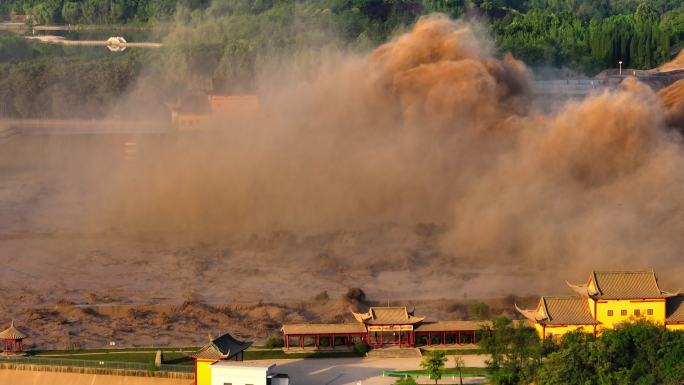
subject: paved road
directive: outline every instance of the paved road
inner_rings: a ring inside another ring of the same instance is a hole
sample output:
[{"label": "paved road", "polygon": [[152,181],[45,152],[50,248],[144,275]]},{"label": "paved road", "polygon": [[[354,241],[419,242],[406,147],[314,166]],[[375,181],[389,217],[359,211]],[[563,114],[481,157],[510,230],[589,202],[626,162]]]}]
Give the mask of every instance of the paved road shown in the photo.
[{"label": "paved road", "polygon": [[[335,359],[277,360],[272,361],[277,365],[276,372],[288,373],[293,385],[386,385],[393,384],[396,378],[392,377],[382,377],[382,372],[389,370],[414,370],[419,368],[420,358],[339,358]],[[486,356],[478,355],[463,355],[466,366],[483,367]],[[451,384],[458,383],[458,378],[440,380],[440,384]],[[463,383],[483,383],[483,379],[469,379]],[[453,359],[450,355],[447,367],[453,367],[454,363]],[[428,380],[423,382],[432,382]]]}]

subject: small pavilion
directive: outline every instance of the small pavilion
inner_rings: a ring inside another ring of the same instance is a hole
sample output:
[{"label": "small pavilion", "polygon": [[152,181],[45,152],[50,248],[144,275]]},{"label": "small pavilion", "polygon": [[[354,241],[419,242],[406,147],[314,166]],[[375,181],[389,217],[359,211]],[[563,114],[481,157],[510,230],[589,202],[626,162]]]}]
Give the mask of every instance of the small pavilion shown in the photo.
[{"label": "small pavilion", "polygon": [[0,339],[3,343],[3,355],[12,356],[25,355],[25,352],[23,350],[23,339],[27,338],[27,335],[22,332],[15,327],[13,319],[10,326],[10,327],[0,333]]},{"label": "small pavilion", "polygon": [[228,333],[227,333],[215,339],[210,338],[210,341],[197,351],[188,354],[188,356],[194,358],[195,362],[195,385],[211,385],[211,365],[220,361],[244,361],[244,351],[252,345],[252,341],[242,341],[238,340]]}]

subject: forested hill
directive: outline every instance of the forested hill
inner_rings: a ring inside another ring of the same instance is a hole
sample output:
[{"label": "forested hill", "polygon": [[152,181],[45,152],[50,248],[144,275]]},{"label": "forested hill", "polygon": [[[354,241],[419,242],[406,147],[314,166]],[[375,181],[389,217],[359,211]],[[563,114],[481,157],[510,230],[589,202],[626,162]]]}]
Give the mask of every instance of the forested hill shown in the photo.
[{"label": "forested hill", "polygon": [[567,68],[591,76],[606,68],[616,68],[620,59],[624,68],[653,68],[669,60],[684,44],[684,3],[680,0],[300,0],[0,0],[0,15],[29,15],[27,22],[37,24],[98,24],[106,32],[109,24],[131,24],[137,27],[154,27],[149,34],[152,40],[162,40],[165,48],[158,50],[131,50],[111,54],[105,50],[71,49],[29,42],[15,34],[0,34],[0,116],[41,117],[101,116],[133,90],[150,92],[139,99],[151,105],[144,110],[167,114],[165,104],[179,93],[196,92],[205,79],[221,79],[237,91],[251,88],[257,74],[272,72],[274,63],[296,63],[302,68],[320,52],[343,50],[368,51],[407,29],[422,15],[439,12],[454,18],[475,19],[488,28],[500,55],[509,51],[532,67]]},{"label": "forested hill", "polygon": [[684,2],[678,0],[220,0],[1,0],[0,14],[29,14],[34,23],[104,24],[113,23],[147,23],[157,21],[187,21],[199,15],[215,18],[230,17],[243,17],[246,24],[263,25],[262,17],[275,24],[283,24],[297,17],[315,17],[321,19],[349,44],[378,44],[402,27],[410,24],[421,15],[432,12],[442,12],[454,17],[482,16],[488,21],[493,35],[502,51],[509,50],[531,65],[563,66],[589,73],[608,67],[615,67],[618,60],[622,60],[627,68],[651,68],[665,61],[681,48],[684,41]]}]

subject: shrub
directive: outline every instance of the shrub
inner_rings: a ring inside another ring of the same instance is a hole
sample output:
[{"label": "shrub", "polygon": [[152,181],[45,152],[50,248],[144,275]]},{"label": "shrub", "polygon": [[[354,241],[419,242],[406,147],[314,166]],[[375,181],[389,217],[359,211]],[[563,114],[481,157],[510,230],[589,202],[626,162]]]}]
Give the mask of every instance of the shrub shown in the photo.
[{"label": "shrub", "polygon": [[417,385],[416,381],[411,377],[407,376],[400,378],[393,384],[398,385]]},{"label": "shrub", "polygon": [[355,343],[353,346],[354,350],[358,353],[362,355],[366,354],[369,350],[370,348],[368,344],[364,343]]},{"label": "shrub", "polygon": [[490,319],[491,315],[491,311],[488,305],[480,302],[476,302],[469,304],[468,308],[468,312],[471,318],[477,320],[486,320]]},{"label": "shrub", "polygon": [[284,346],[284,342],[283,338],[276,336],[272,336],[267,339],[265,346],[266,347],[270,349],[282,347]]}]

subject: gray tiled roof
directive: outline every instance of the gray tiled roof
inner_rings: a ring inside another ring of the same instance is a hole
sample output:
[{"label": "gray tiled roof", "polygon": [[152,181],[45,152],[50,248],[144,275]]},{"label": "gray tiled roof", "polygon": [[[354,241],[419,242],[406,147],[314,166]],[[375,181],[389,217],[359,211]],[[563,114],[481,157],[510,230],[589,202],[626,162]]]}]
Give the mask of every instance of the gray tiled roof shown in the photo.
[{"label": "gray tiled roof", "polygon": [[404,307],[372,307],[365,313],[353,313],[354,317],[360,322],[370,325],[400,325],[420,323],[425,317],[416,317]]},{"label": "gray tiled roof", "polygon": [[491,322],[456,320],[458,321],[446,321],[428,322],[422,323],[415,328],[415,332],[429,332],[452,331],[474,331],[479,330],[483,327],[487,327],[491,326]]},{"label": "gray tiled roof", "polygon": [[[581,294],[597,299],[633,299],[666,298],[672,296],[672,294],[661,290],[658,285],[654,271],[596,271],[591,274],[588,284],[580,285],[569,285],[572,289]],[[597,290],[593,290],[589,288],[591,282],[595,283]]]},{"label": "gray tiled roof", "polygon": [[541,324],[560,325],[590,325],[599,324],[593,318],[590,312],[586,298],[575,296],[569,296],[565,297],[541,297],[541,298],[536,310],[529,310],[517,309],[520,313],[530,320]]},{"label": "gray tiled roof", "polygon": [[589,309],[587,299],[580,297],[542,297],[546,310],[547,317],[550,324],[597,324],[597,321],[594,320]]},{"label": "gray tiled roof", "polygon": [[14,321],[12,320],[10,327],[0,333],[0,339],[13,339],[15,340],[27,338],[27,335],[16,328],[14,324]]},{"label": "gray tiled roof", "polygon": [[285,334],[293,335],[300,334],[304,335],[309,334],[345,334],[366,333],[366,327],[361,323],[346,323],[342,324],[284,324],[281,330]]},{"label": "gray tiled roof", "polygon": [[247,349],[253,343],[248,341],[240,341],[231,336],[229,333],[227,333],[209,342],[196,352],[190,354],[188,355],[195,358],[214,359],[219,360],[228,359]]},{"label": "gray tiled roof", "polygon": [[667,303],[667,310],[666,321],[675,323],[684,322],[684,295],[679,295],[675,297],[668,298]]}]

